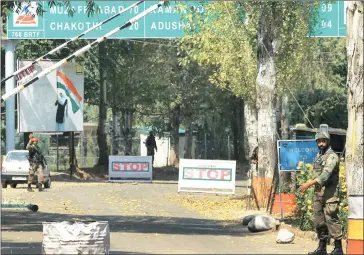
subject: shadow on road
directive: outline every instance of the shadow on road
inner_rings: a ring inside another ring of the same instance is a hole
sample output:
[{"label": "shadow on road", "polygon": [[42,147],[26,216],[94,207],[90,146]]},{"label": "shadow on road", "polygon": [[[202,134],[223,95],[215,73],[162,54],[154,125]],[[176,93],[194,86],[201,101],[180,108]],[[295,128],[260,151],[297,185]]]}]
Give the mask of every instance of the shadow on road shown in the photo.
[{"label": "shadow on road", "polygon": [[[1,244],[1,254],[41,254],[42,247],[42,243],[40,242],[18,242],[2,241]],[[110,255],[117,254],[149,254],[147,253],[140,253],[124,251],[114,251],[111,249],[109,253]]]},{"label": "shadow on road", "polygon": [[40,242],[17,242],[1,241],[1,254],[39,254],[41,253],[42,245]]},{"label": "shadow on road", "polygon": [[224,226],[221,221],[206,219],[187,218],[179,217],[147,216],[109,216],[87,215],[61,214],[37,212],[9,210],[2,209],[1,228],[3,232],[9,231],[14,232],[42,232],[42,222],[50,222],[73,221],[77,218],[77,221],[109,221],[110,232],[137,233],[149,233],[185,235],[191,235],[238,236],[242,236],[247,234],[252,235],[256,234],[249,233],[247,229],[237,223],[233,224],[228,224]]}]

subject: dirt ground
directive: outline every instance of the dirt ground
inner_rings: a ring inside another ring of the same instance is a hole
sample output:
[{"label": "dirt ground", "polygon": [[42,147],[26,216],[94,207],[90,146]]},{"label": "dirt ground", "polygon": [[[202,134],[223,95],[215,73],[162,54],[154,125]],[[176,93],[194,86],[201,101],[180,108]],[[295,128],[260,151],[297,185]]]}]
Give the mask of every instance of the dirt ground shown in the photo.
[{"label": "dirt ground", "polygon": [[51,189],[41,192],[26,192],[26,185],[22,185],[15,189],[2,189],[2,199],[11,202],[38,204],[39,212],[32,212],[25,209],[2,209],[1,222],[2,247],[1,254],[40,254],[42,241],[42,222],[76,220],[107,220],[110,226],[111,246],[111,254],[127,254],[132,253],[155,254],[167,253],[182,254],[305,254],[315,248],[316,243],[307,238],[296,237],[294,244],[276,244],[275,238],[277,233],[270,231],[252,234],[236,220],[245,212],[245,202],[240,198],[245,192],[245,181],[243,177],[238,178],[235,196],[222,196],[198,194],[178,194],[177,189],[177,182],[172,175],[162,178],[156,178],[155,183],[109,183],[105,181],[90,182],[82,181],[75,178],[71,182],[67,175],[58,174],[54,176]]}]

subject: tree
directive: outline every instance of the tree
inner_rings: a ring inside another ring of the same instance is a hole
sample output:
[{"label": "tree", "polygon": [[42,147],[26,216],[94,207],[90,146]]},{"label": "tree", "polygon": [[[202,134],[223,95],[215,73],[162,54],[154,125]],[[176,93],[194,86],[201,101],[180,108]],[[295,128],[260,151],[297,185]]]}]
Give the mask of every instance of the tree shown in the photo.
[{"label": "tree", "polygon": [[295,95],[297,100],[300,105],[305,111],[307,117],[306,119],[301,110],[292,97],[290,101],[291,106],[290,117],[291,115],[290,121],[292,125],[299,123],[305,123],[307,127],[309,124],[307,118],[308,118],[312,124],[316,127],[323,123],[328,124],[330,127],[346,129],[347,127],[347,114],[346,93],[341,91],[320,89],[316,89],[313,91],[305,91],[299,92]]},{"label": "tree", "polygon": [[103,166],[108,166],[108,153],[107,138],[105,129],[106,125],[106,111],[107,113],[106,103],[107,77],[106,79],[107,73],[107,52],[105,42],[98,45],[99,51],[99,107],[99,119],[97,131],[97,140],[99,148],[99,156],[98,165]]},{"label": "tree", "polygon": [[[193,21],[187,32],[193,35],[185,38],[187,42],[194,45],[187,50],[192,58],[196,59],[200,65],[211,66],[216,70],[210,79],[218,86],[230,89],[237,96],[243,97],[246,105],[251,107],[244,116],[252,118],[246,120],[246,124],[252,124],[251,128],[247,128],[253,135],[257,134],[259,147],[259,168],[255,183],[259,199],[263,207],[266,203],[269,191],[277,163],[276,153],[277,125],[277,113],[276,115],[278,97],[287,85],[288,81],[295,77],[301,66],[305,52],[309,46],[306,36],[310,30],[312,25],[309,21],[310,17],[317,12],[312,3],[304,3],[300,1],[288,2],[268,2],[242,1],[240,2],[217,2],[206,4],[204,15],[197,13],[192,13],[189,18]],[[256,139],[251,139],[251,145],[256,144]],[[256,147],[250,146],[252,150]]]},{"label": "tree", "polygon": [[[347,45],[348,67],[348,77],[347,81],[348,93],[348,98],[347,102],[348,110],[348,124],[346,144],[346,154],[345,159],[349,209],[349,216],[357,214],[355,212],[362,211],[363,205],[363,198],[364,194],[363,185],[363,124],[363,76],[364,72],[363,59],[363,19],[364,5],[362,1],[348,2],[348,7],[346,11],[347,15]],[[362,254],[363,240],[359,240],[360,244],[355,244],[351,238],[357,229],[353,228],[349,228],[348,233],[348,241],[347,254]],[[364,219],[360,216],[357,220],[359,224],[363,224]],[[349,227],[355,221],[350,218],[348,223]]]}]

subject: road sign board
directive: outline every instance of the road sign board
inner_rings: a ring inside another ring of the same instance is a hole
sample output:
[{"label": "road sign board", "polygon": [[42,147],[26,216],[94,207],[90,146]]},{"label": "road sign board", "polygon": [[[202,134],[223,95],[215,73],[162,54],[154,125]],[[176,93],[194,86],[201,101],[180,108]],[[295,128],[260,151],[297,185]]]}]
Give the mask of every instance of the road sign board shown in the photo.
[{"label": "road sign board", "polygon": [[[100,11],[91,17],[86,16],[86,0],[80,0],[76,1],[71,1],[71,5],[75,12],[73,17],[68,15],[66,7],[59,5],[49,8],[47,1],[41,1],[46,12],[42,16],[38,16],[35,11],[37,6],[37,2],[31,2],[31,5],[23,4],[23,10],[25,9],[34,15],[27,15],[23,12],[13,14],[8,17],[7,24],[7,37],[10,39],[68,39],[78,35],[92,26],[112,16],[128,6],[136,2],[134,1],[96,1]],[[169,7],[162,7],[146,16],[128,28],[117,33],[109,38],[117,39],[135,38],[178,38],[184,36],[184,27],[189,23],[181,20],[181,14],[178,13],[176,7],[178,1],[170,1]],[[344,2],[332,2],[322,1],[320,4],[320,17],[315,29],[309,36],[316,37],[335,37],[346,36],[345,11],[345,6]],[[100,37],[143,11],[159,1],[146,1],[129,11],[94,30],[83,37],[85,39],[95,39]],[[204,6],[197,1],[180,1],[182,3],[187,3],[201,13],[204,13]]]},{"label": "road sign board", "polygon": [[[53,6],[50,9],[46,1],[43,1],[43,7],[46,11],[43,16],[39,16],[35,13],[36,7],[35,1],[29,8],[25,3],[23,9],[27,7],[28,11],[33,12],[34,17],[23,13],[10,15],[7,22],[7,35],[9,39],[65,39],[74,37],[98,23],[114,15],[135,2],[136,1],[96,1],[100,12],[89,18],[86,12],[86,0],[81,1],[71,1],[71,5],[75,12],[73,17],[69,16],[66,7],[62,6]],[[168,7],[161,7],[138,21],[128,28],[117,33],[109,38],[171,38],[182,37],[184,34],[184,26],[189,24],[181,21],[181,14],[178,14],[176,1],[171,1]],[[135,7],[129,11],[94,30],[83,37],[85,39],[97,39],[118,26],[122,25],[131,18],[140,13],[154,4],[158,3],[158,1],[147,1]],[[203,6],[196,2],[190,2],[187,3],[203,13]]]},{"label": "road sign board", "polygon": [[341,1],[321,1],[319,9],[319,16],[318,21],[315,27],[313,32],[308,36],[312,37],[346,37],[346,8],[347,2]]},{"label": "road sign board", "polygon": [[300,161],[302,161],[306,164],[307,163],[313,164],[313,162],[318,152],[318,148],[317,144],[315,140],[277,140],[279,168],[280,171],[295,171]]}]

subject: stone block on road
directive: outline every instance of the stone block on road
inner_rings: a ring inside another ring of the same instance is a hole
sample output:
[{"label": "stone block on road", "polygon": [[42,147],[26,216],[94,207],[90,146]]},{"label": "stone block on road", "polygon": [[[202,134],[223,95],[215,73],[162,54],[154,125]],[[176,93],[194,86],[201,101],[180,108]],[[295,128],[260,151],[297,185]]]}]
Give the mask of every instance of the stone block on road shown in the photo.
[{"label": "stone block on road", "polygon": [[279,243],[285,244],[290,243],[294,241],[295,235],[294,233],[286,229],[280,229],[277,235],[277,237],[276,242]]}]

